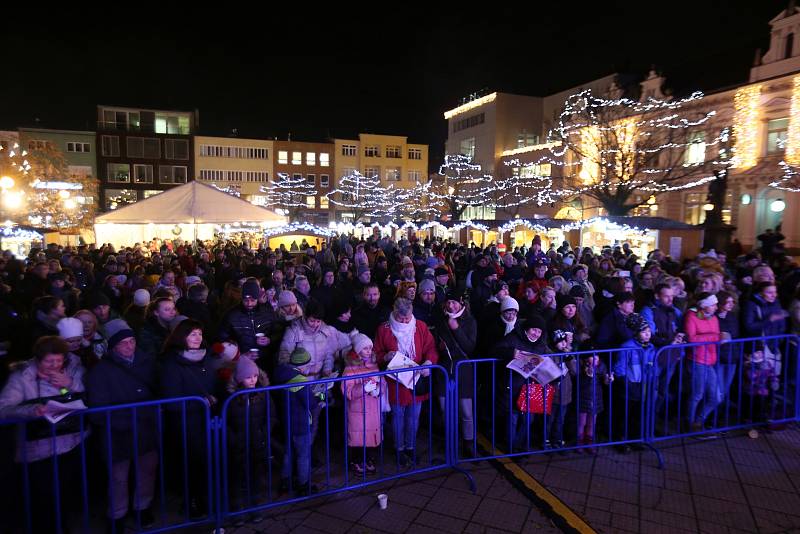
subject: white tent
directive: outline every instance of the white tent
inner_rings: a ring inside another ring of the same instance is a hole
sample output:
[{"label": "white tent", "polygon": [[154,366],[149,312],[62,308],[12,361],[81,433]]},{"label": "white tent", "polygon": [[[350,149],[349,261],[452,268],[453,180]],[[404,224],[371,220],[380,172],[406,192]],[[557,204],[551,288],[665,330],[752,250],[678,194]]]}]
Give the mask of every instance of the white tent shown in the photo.
[{"label": "white tent", "polygon": [[260,207],[210,186],[196,181],[192,181],[186,184],[166,191],[135,203],[99,216],[95,220],[95,235],[97,243],[111,243],[116,246],[128,246],[149,241],[155,237],[163,239],[207,240],[213,238],[215,230],[226,225],[245,225],[265,228],[287,224],[287,219],[270,210]]}]

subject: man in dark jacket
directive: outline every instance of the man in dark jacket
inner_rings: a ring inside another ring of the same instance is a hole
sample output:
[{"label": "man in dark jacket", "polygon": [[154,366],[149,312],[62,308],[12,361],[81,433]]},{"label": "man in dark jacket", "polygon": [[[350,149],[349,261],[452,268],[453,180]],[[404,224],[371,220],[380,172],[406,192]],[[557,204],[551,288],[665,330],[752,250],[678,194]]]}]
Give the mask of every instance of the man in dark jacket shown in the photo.
[{"label": "man in dark jacket", "polygon": [[363,303],[353,311],[353,324],[360,332],[374,340],[379,325],[387,321],[389,316],[389,309],[380,305],[380,290],[376,284],[371,283],[363,289]]},{"label": "man in dark jacket", "polygon": [[280,339],[273,339],[274,335],[273,328],[276,318],[270,304],[259,304],[259,298],[261,290],[257,280],[250,278],[242,285],[242,301],[240,305],[230,310],[222,320],[218,337],[218,341],[236,341],[241,355],[253,350],[260,352],[258,362],[261,367],[269,371],[271,368],[269,344],[278,347]]},{"label": "man in dark jacket", "polygon": [[419,285],[419,291],[413,305],[413,314],[416,319],[425,322],[429,327],[430,332],[435,335],[435,331],[440,313],[440,308],[436,303],[435,283],[429,279],[423,279]]},{"label": "man in dark jacket", "polygon": [[603,317],[597,332],[596,342],[599,348],[604,349],[611,349],[618,348],[627,340],[632,339],[633,335],[626,324],[626,317],[634,312],[635,298],[631,292],[622,292],[614,296],[614,300],[615,306],[611,313],[607,314]]},{"label": "man in dark jacket", "polygon": [[202,283],[192,285],[188,288],[186,296],[178,300],[176,306],[179,313],[197,321],[203,325],[203,330],[206,335],[210,334],[210,330],[212,322],[212,314],[208,304],[209,289]]},{"label": "man in dark jacket", "polygon": [[[114,410],[108,418],[105,413],[96,413],[89,417],[98,428],[102,454],[107,457],[103,464],[108,466],[108,455],[111,454],[111,497],[113,501],[109,504],[110,520],[117,532],[123,532],[123,523],[129,507],[128,487],[131,467],[136,465],[134,506],[143,527],[154,525],[154,518],[151,508],[155,489],[156,469],[159,461],[156,416],[156,408],[141,408],[136,410],[135,433],[132,410]],[[123,320],[117,318],[107,324],[109,356],[100,360],[89,372],[86,379],[86,404],[91,408],[155,400],[157,391],[155,358],[146,353],[137,350],[135,334]],[[138,440],[134,448],[134,434]],[[134,452],[138,455],[133,463]]]},{"label": "man in dark jacket", "polygon": [[148,316],[138,335],[137,340],[138,345],[141,351],[153,357],[160,355],[170,331],[169,325],[176,316],[177,312],[174,302],[169,298],[165,297],[161,297],[156,299],[149,305]]}]

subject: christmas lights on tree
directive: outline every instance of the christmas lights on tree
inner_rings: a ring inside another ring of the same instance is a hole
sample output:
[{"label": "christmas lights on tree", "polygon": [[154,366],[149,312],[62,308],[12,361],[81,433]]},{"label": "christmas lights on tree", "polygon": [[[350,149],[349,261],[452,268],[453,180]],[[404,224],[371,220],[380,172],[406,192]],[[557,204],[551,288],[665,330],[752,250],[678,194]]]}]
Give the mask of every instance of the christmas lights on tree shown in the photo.
[{"label": "christmas lights on tree", "polygon": [[296,175],[296,177],[291,177],[285,173],[278,173],[278,179],[270,182],[269,185],[260,187],[260,191],[265,193],[265,199],[264,206],[276,208],[280,210],[292,220],[296,220],[303,209],[307,209],[310,206],[308,200],[310,196],[313,200],[317,193],[314,183],[308,181],[306,177],[302,175]]},{"label": "christmas lights on tree", "polygon": [[633,195],[638,192],[654,194],[697,187],[717,179],[716,171],[730,163],[708,157],[709,148],[719,148],[728,138],[728,131],[722,128],[714,135],[711,121],[717,112],[701,110],[699,104],[704,95],[698,92],[680,100],[659,100],[652,97],[640,102],[626,98],[605,99],[595,96],[590,89],[567,98],[557,124],[547,138],[554,143],[548,154],[525,166],[532,167],[548,164],[561,168],[561,176],[557,183],[533,172],[533,179],[527,185],[530,190],[527,198],[540,204],[580,195],[592,198],[611,215],[624,215],[640,204]]},{"label": "christmas lights on tree", "polygon": [[71,174],[66,158],[61,151],[48,144],[29,153],[14,143],[7,146],[0,145],[0,175],[2,182],[3,219],[18,224],[32,225],[63,230],[75,230],[91,227],[96,209],[97,182],[93,177],[80,174]]},{"label": "christmas lights on tree", "polygon": [[494,200],[493,195],[498,191],[498,184],[491,175],[483,173],[481,166],[473,163],[470,157],[460,154],[458,155],[446,155],[444,163],[439,170],[439,174],[444,178],[432,186],[428,196],[432,201],[443,203],[450,215],[452,220],[458,220],[468,206],[494,206]]},{"label": "christmas lights on tree", "polygon": [[376,175],[365,176],[357,171],[352,171],[351,173],[340,177],[336,188],[325,195],[330,203],[347,209],[353,213],[353,221],[357,222],[365,217],[380,218],[393,215],[400,198],[396,193],[393,186],[385,187],[381,185],[380,177]]}]

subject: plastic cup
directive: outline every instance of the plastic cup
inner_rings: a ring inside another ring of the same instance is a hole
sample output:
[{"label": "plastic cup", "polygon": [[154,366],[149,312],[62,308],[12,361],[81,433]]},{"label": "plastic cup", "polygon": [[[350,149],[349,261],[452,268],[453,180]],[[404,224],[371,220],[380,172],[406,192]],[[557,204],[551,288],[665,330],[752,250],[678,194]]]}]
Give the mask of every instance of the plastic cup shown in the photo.
[{"label": "plastic cup", "polygon": [[386,494],[379,494],[377,497],[379,506],[381,510],[386,510],[388,505],[388,495]]}]

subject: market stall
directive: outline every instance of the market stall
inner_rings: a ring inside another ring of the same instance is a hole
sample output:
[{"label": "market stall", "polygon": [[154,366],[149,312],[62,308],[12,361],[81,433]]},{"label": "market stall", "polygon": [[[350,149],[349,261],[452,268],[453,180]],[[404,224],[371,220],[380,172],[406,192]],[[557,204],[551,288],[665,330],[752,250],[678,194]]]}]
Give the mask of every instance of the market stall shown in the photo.
[{"label": "market stall", "polygon": [[286,224],[287,219],[270,210],[255,205],[203,183],[193,181],[135,203],[99,216],[95,220],[96,243],[111,243],[118,246],[147,242],[154,238],[193,240],[211,240],[227,225],[239,224],[254,227],[267,228]]},{"label": "market stall", "polygon": [[41,231],[31,227],[14,225],[0,227],[0,250],[9,250],[17,259],[23,259],[28,256],[32,248],[36,247],[43,248],[45,245],[44,235],[47,231]]},{"label": "market stall", "polygon": [[304,242],[310,246],[316,247],[316,250],[320,250],[323,242],[326,242],[337,233],[333,229],[321,227],[306,223],[291,223],[289,224],[270,228],[264,231],[264,236],[267,240],[267,245],[274,250],[279,248],[282,244],[287,251],[292,251],[293,243],[297,249],[293,252],[299,252],[299,248]]}]

